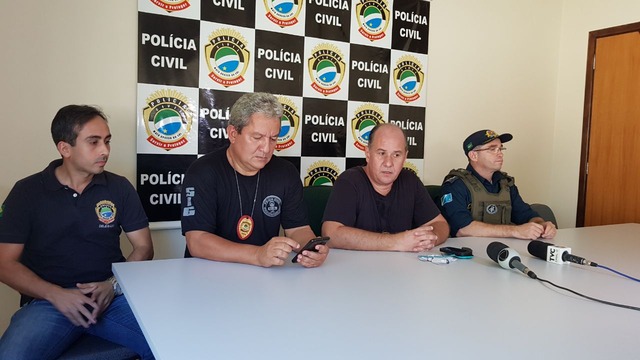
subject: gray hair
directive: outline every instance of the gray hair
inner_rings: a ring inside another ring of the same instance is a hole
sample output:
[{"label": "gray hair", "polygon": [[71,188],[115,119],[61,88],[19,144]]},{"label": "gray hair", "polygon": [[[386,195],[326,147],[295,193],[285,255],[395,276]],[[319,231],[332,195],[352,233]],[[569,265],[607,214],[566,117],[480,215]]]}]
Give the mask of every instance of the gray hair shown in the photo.
[{"label": "gray hair", "polygon": [[268,93],[259,92],[257,93],[247,93],[241,96],[232,107],[229,116],[229,124],[235,127],[240,134],[242,129],[249,124],[250,118],[254,113],[261,113],[267,117],[280,120],[283,114],[283,109],[281,104],[275,96]]}]

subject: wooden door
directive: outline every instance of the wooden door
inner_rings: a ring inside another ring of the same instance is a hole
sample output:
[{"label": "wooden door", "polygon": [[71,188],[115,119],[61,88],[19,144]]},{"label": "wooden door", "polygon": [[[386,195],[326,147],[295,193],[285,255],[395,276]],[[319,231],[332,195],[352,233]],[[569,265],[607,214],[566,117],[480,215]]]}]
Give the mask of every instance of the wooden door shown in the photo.
[{"label": "wooden door", "polygon": [[[594,54],[592,66],[591,87],[590,109],[585,118],[585,131],[583,131],[583,147],[581,177],[581,183],[584,187],[579,195],[579,202],[577,226],[586,226],[635,222],[640,222],[640,31],[640,23],[630,25],[634,30],[610,35],[595,37]],[[618,26],[617,30],[630,30]]]}]

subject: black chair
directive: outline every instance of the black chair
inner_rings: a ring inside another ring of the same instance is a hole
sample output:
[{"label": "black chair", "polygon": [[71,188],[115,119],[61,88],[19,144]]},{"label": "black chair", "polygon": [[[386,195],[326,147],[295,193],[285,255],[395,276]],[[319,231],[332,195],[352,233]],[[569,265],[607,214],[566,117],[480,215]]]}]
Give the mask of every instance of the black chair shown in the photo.
[{"label": "black chair", "polygon": [[84,334],[66,351],[57,360],[130,360],[139,359],[138,355],[128,348],[89,334]]},{"label": "black chair", "polygon": [[552,210],[548,205],[537,203],[533,203],[532,205],[531,203],[531,208],[539,214],[545,221],[549,221],[553,223],[556,227],[557,229],[558,225],[554,214]]},{"label": "black chair", "polygon": [[436,205],[440,206],[441,189],[441,185],[424,185],[427,190],[430,196]]},{"label": "black chair", "polygon": [[309,186],[303,188],[303,200],[308,210],[310,225],[316,235],[321,235],[322,220],[327,201],[332,190],[332,186]]}]

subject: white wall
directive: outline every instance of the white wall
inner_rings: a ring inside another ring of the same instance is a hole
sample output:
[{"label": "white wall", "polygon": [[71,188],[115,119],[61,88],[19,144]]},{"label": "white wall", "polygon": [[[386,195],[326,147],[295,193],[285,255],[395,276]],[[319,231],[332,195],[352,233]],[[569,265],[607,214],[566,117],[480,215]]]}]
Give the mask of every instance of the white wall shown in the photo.
[{"label": "white wall", "polygon": [[586,64],[588,37],[588,33],[592,31],[636,22],[640,22],[640,0],[615,0],[611,1],[591,0],[564,0],[558,68],[558,88],[553,139],[553,156],[550,160],[548,169],[551,174],[551,182],[549,198],[547,202],[557,213],[561,214],[564,226],[575,226],[577,205],[581,143],[585,89]]},{"label": "white wall", "polygon": [[[640,3],[636,0],[544,0],[533,2],[517,0],[432,0],[425,150],[425,183],[439,183],[449,169],[466,165],[460,142],[471,132],[486,127],[501,132],[511,132],[515,138],[508,146],[504,169],[514,175],[526,200],[551,204],[563,228],[575,223],[587,38],[588,31],[638,21],[632,14],[640,14]],[[98,104],[107,112],[114,137],[108,170],[125,175],[135,184],[135,143],[137,44],[137,2],[128,0],[69,0],[41,2],[15,1],[4,4],[0,17],[0,49],[2,127],[5,131],[0,146],[0,200],[4,199],[15,181],[42,169],[57,155],[49,134],[50,121],[59,107],[72,103]],[[181,257],[185,245],[179,230],[152,231],[157,258]],[[0,283],[0,330],[4,331],[11,315],[17,309],[18,295]]]},{"label": "white wall", "polygon": [[[465,167],[467,163],[462,148],[462,141],[472,132],[486,128],[513,134],[514,139],[506,145],[504,170],[514,176],[524,199],[533,202],[548,202],[549,173],[544,170],[552,157],[554,116],[556,97],[557,67],[561,12],[561,1],[551,0],[530,2],[507,0],[432,0],[431,12],[428,75],[425,156],[425,183],[439,183],[452,167]],[[560,220],[564,214],[557,214]]]}]

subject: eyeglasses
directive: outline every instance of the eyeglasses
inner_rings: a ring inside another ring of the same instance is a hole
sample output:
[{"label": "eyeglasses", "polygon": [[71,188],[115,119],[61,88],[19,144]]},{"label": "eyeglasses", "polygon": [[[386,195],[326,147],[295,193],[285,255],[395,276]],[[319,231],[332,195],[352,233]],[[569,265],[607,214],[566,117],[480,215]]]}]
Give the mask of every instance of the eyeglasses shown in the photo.
[{"label": "eyeglasses", "polygon": [[488,151],[494,154],[496,154],[501,153],[507,149],[506,147],[502,146],[498,147],[491,147],[480,149],[475,149],[471,151],[478,151],[476,152],[484,151]]}]

